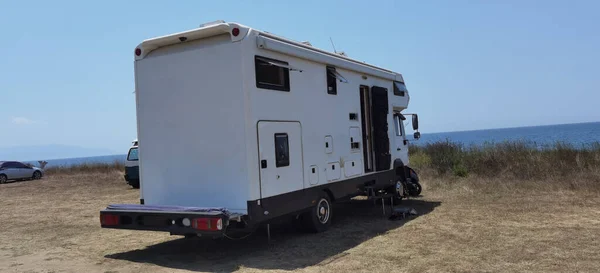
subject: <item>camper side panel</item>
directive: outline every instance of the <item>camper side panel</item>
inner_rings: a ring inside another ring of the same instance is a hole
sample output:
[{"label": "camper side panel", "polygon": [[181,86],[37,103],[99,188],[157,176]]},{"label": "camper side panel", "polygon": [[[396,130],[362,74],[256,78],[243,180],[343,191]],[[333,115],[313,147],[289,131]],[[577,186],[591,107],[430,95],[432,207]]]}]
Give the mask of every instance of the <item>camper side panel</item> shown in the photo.
[{"label": "camper side panel", "polygon": [[[377,172],[365,173],[364,166],[361,119],[360,87],[364,85],[368,87],[379,86],[387,89],[389,98],[388,131],[390,147],[394,147],[395,136],[392,113],[393,81],[362,74],[353,71],[337,68],[337,72],[347,79],[347,83],[337,82],[337,94],[328,94],[327,81],[327,64],[310,61],[296,57],[258,48],[255,44],[244,48],[252,51],[244,56],[244,86],[250,88],[246,91],[249,101],[248,105],[250,114],[247,118],[247,132],[256,132],[258,121],[296,121],[301,124],[302,146],[302,173],[297,175],[304,181],[297,191],[350,180],[356,181],[367,175],[374,176]],[[289,71],[289,92],[256,87],[255,56],[260,56],[287,63],[300,71]],[[260,155],[255,152],[259,147],[250,147],[258,142],[257,135],[248,133],[248,152],[254,152],[254,156],[249,157],[248,164],[250,180],[258,182],[250,189],[253,200],[264,198],[273,197],[273,194],[265,195],[260,183],[264,172],[261,168]],[[281,186],[280,195],[288,193],[288,187]],[[280,183],[297,183],[294,181],[280,181]],[[350,190],[357,190],[350,184]],[[353,146],[352,141],[359,144]]]},{"label": "camper side panel", "polygon": [[242,213],[246,212],[248,198],[244,109],[241,75],[241,52],[240,43],[232,43],[228,35],[224,35],[161,48],[153,51],[145,58],[136,62],[137,86],[137,109],[140,164],[143,197],[146,204],[155,205],[173,205],[203,207],[223,207]]}]

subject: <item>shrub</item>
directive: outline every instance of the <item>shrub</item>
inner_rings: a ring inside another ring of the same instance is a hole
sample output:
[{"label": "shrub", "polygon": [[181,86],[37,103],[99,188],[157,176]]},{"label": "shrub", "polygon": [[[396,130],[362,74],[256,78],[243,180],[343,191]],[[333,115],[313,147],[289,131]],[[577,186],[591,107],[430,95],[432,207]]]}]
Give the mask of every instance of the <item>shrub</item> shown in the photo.
[{"label": "shrub", "polygon": [[439,176],[452,175],[462,177],[472,174],[482,177],[488,177],[493,178],[498,177],[518,179],[543,179],[551,177],[560,177],[564,178],[585,172],[590,173],[600,173],[600,143],[595,143],[579,147],[559,142],[552,145],[540,146],[533,142],[531,143],[519,141],[512,142],[488,143],[466,147],[460,144],[446,140],[410,147],[410,153],[411,165],[423,171],[429,171]]}]

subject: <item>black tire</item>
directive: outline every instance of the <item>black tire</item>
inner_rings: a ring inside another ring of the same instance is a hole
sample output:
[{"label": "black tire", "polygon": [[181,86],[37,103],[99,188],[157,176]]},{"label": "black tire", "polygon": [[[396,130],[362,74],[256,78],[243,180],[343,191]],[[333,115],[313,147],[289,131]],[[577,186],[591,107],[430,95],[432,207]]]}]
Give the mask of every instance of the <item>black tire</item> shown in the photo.
[{"label": "black tire", "polygon": [[420,195],[422,190],[422,188],[419,182],[419,180],[418,176],[415,172],[411,170],[410,176],[410,180],[408,184],[408,191],[409,195],[415,197]]},{"label": "black tire", "polygon": [[7,182],[8,180],[7,176],[4,174],[0,174],[0,184],[3,184]]},{"label": "black tire", "polygon": [[42,173],[39,171],[35,171],[32,176],[32,180],[38,180],[42,178]]},{"label": "black tire", "polygon": [[140,184],[139,180],[135,180],[131,182],[130,183],[130,184],[133,188],[138,189],[140,188]]},{"label": "black tire", "polygon": [[414,197],[419,196],[421,193],[422,189],[421,185],[417,182],[417,183],[412,182],[414,183],[410,186],[409,194]]},{"label": "black tire", "polygon": [[309,231],[315,233],[323,232],[327,230],[330,226],[333,213],[331,200],[328,195],[323,191],[319,196],[316,205],[302,215],[302,219],[304,227]]}]

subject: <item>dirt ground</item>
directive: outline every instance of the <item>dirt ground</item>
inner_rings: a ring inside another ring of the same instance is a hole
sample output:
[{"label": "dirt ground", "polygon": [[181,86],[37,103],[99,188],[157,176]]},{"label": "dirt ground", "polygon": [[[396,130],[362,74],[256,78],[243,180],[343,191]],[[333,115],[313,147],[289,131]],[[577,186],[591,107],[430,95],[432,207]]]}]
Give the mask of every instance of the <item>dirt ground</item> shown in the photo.
[{"label": "dirt ground", "polygon": [[333,224],[329,231],[319,234],[304,234],[287,223],[272,228],[273,241],[269,244],[263,229],[244,240],[185,239],[163,233],[101,229],[99,225],[99,210],[111,203],[137,203],[138,191],[127,186],[118,172],[100,174],[80,174],[48,177],[38,181],[19,182],[0,185],[0,272],[263,272],[267,271],[336,272],[598,272],[600,268],[600,195],[591,193],[567,191],[480,194],[464,188],[452,191],[429,190],[425,184],[423,197],[405,201],[404,205],[414,207],[421,215],[407,220],[391,221],[381,215],[381,207],[365,200],[356,200],[335,206]]}]

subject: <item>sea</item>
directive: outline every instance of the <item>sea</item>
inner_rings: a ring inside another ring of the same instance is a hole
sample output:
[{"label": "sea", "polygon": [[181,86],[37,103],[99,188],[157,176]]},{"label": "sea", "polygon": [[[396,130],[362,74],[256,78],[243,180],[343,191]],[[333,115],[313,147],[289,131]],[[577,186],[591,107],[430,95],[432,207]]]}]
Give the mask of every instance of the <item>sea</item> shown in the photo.
[{"label": "sea", "polygon": [[[538,126],[495,129],[434,133],[422,133],[421,138],[410,143],[414,145],[425,145],[428,143],[440,141],[449,141],[461,143],[466,146],[477,145],[482,145],[488,143],[498,143],[506,141],[521,141],[538,147],[542,147],[554,145],[558,143],[568,144],[578,148],[584,148],[590,145],[600,143],[600,122]],[[90,157],[55,159],[46,159],[48,163],[46,167],[63,166],[69,166],[87,163],[103,163],[124,162],[126,158],[126,154],[120,154],[116,155],[110,155]],[[35,161],[28,161],[34,165],[40,165]]]}]

